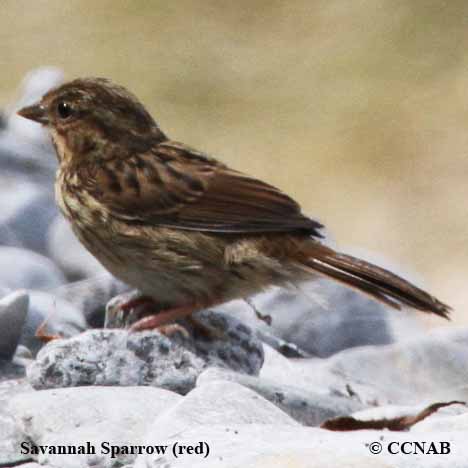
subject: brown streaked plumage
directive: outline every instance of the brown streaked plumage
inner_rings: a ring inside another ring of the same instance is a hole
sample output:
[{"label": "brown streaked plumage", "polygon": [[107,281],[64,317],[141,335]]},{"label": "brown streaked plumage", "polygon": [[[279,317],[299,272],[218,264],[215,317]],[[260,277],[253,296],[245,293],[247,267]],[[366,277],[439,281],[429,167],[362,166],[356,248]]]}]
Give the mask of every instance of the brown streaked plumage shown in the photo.
[{"label": "brown streaked plumage", "polygon": [[271,285],[285,285],[321,275],[339,281],[395,308],[405,305],[444,317],[448,317],[449,307],[424,291],[388,271],[364,261],[335,251],[321,243],[320,224],[304,215],[296,202],[275,187],[229,168],[217,160],[167,138],[140,102],[125,89],[105,79],[88,78],[74,80],[47,93],[40,102],[19,111],[21,116],[40,122],[50,130],[59,161],[56,183],[56,197],[62,211],[71,223],[75,233],[86,247],[111,273],[166,306],[166,311],[139,324],[136,328],[147,328],[161,325],[205,307],[237,298],[247,297]]}]

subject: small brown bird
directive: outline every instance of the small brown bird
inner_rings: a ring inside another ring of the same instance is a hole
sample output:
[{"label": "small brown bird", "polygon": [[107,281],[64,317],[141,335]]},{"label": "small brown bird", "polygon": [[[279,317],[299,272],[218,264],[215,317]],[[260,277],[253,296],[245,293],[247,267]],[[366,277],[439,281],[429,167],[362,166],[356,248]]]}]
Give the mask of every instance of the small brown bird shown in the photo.
[{"label": "small brown bird", "polygon": [[359,259],[337,252],[321,243],[320,223],[304,215],[295,201],[273,186],[230,168],[215,159],[169,139],[134,95],[122,87],[102,78],[75,79],[49,92],[37,104],[21,109],[18,114],[48,127],[60,162],[55,187],[58,204],[78,237],[90,252],[114,275],[164,306],[164,311],[139,321],[133,329],[157,328],[205,308],[237,298],[245,298],[273,285],[285,286],[319,276],[325,276],[358,290],[397,309],[404,305],[447,318],[450,308],[426,292],[386,270]]}]

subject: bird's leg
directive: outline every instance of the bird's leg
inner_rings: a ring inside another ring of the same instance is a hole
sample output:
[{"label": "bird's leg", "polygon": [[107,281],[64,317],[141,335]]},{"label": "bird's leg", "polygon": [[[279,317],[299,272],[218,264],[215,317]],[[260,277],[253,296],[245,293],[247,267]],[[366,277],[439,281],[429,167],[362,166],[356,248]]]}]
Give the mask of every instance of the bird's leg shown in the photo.
[{"label": "bird's leg", "polygon": [[193,303],[193,304],[177,307],[170,309],[163,310],[155,314],[144,317],[133,324],[130,328],[131,332],[156,329],[163,329],[162,327],[172,323],[177,320],[184,318],[201,309],[203,306],[197,303]]},{"label": "bird's leg", "polygon": [[210,306],[205,303],[195,303],[189,305],[161,311],[157,313],[143,318],[134,323],[130,328],[131,332],[154,329],[167,336],[180,332],[184,337],[188,338],[188,333],[185,327],[172,321],[184,318],[190,324],[193,331],[210,340],[215,340],[226,339],[225,333],[221,331],[206,325],[192,314]]}]

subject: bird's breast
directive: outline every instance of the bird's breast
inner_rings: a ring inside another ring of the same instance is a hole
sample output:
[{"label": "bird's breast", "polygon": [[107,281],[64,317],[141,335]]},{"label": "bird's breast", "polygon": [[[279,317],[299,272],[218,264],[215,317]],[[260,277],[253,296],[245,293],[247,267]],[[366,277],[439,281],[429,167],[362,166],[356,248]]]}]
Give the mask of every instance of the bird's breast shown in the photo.
[{"label": "bird's breast", "polygon": [[74,225],[93,226],[98,227],[107,223],[107,211],[84,187],[80,181],[79,174],[67,172],[59,170],[56,180],[55,187],[55,194],[57,203],[64,216]]}]

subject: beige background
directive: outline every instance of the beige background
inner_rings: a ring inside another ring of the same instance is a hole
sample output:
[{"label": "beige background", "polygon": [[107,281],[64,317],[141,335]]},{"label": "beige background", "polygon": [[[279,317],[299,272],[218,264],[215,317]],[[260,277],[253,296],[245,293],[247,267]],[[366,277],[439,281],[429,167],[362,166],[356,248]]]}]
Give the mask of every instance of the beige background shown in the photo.
[{"label": "beige background", "polygon": [[[186,1],[25,1],[3,0],[0,4],[0,104],[13,100],[15,86],[27,71],[42,64],[62,67],[69,78],[88,75],[107,76],[127,86],[142,98],[168,135],[211,153],[236,168],[266,179],[287,191],[302,203],[305,211],[323,221],[343,248],[359,248],[383,257],[410,272],[434,293],[455,307],[455,323],[468,323],[468,249],[468,4],[465,0],[437,1],[380,0]],[[438,318],[431,325],[445,325]]]}]

